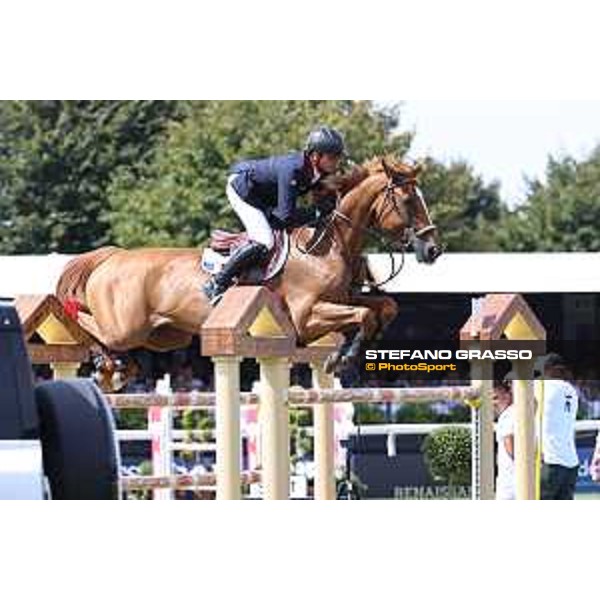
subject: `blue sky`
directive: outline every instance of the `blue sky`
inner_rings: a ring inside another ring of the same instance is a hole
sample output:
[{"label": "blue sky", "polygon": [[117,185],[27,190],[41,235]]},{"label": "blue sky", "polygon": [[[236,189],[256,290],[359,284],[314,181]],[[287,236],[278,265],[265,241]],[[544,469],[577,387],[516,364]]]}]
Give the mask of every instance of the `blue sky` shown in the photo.
[{"label": "blue sky", "polygon": [[486,181],[500,179],[502,197],[511,205],[523,198],[525,190],[524,175],[544,179],[544,171],[548,155],[559,156],[567,154],[583,159],[600,141],[600,100],[564,101],[461,101],[457,100],[435,101],[405,100],[401,112],[401,129],[416,129],[416,137],[410,154],[415,158],[428,153],[443,161],[459,158],[465,158]]}]

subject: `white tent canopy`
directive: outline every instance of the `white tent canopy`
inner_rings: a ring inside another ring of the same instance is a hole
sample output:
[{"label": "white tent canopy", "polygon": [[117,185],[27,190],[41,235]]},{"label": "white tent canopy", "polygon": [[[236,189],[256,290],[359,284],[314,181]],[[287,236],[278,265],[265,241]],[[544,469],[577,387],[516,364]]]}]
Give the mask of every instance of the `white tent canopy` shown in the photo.
[{"label": "white tent canopy", "polygon": [[[381,287],[388,293],[526,293],[559,292],[583,293],[600,291],[600,253],[449,253],[441,256],[434,265],[418,264],[413,254],[407,254],[403,270],[394,279]],[[390,256],[383,254],[368,255],[368,264],[376,282],[383,281],[389,276],[391,267]],[[395,254],[396,265],[401,262],[401,256]]]},{"label": "white tent canopy", "polygon": [[59,254],[49,254],[51,255],[30,256],[26,255],[12,256],[0,256],[0,297],[13,297],[18,295],[31,294],[43,295],[55,293],[56,284],[65,265],[74,256]]},{"label": "white tent canopy", "polygon": [[[600,291],[600,253],[453,253],[442,255],[434,265],[418,264],[412,254],[406,255],[404,269],[382,288],[389,293],[511,293],[572,292],[584,293]],[[0,256],[0,297],[13,297],[20,294],[53,294],[60,272],[73,255],[51,254],[42,256]],[[377,282],[387,278],[390,272],[390,260],[387,254],[370,254],[368,258],[369,267]],[[396,264],[400,263],[401,255],[395,254]]]}]

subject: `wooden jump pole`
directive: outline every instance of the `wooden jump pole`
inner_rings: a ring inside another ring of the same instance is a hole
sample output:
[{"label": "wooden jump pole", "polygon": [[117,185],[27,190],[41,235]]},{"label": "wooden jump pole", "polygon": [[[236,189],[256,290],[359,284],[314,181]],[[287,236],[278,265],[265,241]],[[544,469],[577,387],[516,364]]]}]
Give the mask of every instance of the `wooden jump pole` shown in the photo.
[{"label": "wooden jump pole", "polygon": [[289,417],[288,393],[290,384],[290,363],[286,357],[259,358],[261,376],[260,387],[260,419],[262,435],[261,448],[263,495],[264,500],[280,500],[289,498],[290,474]]},{"label": "wooden jump pole", "polygon": [[242,286],[229,289],[201,327],[202,355],[214,357],[215,365],[217,431],[217,498],[240,499],[240,455],[241,443],[240,420],[240,357],[254,357],[259,361],[261,372],[260,397],[260,418],[263,426],[262,445],[264,499],[280,499],[289,497],[289,429],[288,418],[289,358],[293,353],[296,343],[294,328],[278,299],[269,289],[259,286]]},{"label": "wooden jump pole", "polygon": [[216,496],[218,500],[236,500],[241,499],[241,459],[240,402],[240,357],[226,356],[213,357],[216,398],[216,469],[217,477]]},{"label": "wooden jump pole", "polygon": [[49,363],[53,374],[53,379],[64,379],[77,378],[80,365],[79,363]]},{"label": "wooden jump pole", "polygon": [[[488,294],[482,299],[474,299],[472,306],[472,315],[460,331],[461,342],[481,342],[485,345],[499,339],[538,341],[545,344],[546,334],[545,329],[520,294]],[[533,360],[514,360],[513,365],[515,376],[513,383],[513,397],[515,409],[515,451],[516,495],[517,499],[534,499],[536,486],[535,475],[535,427],[534,420],[535,406],[533,394]],[[492,410],[491,396],[492,364],[478,366],[472,363],[472,381],[479,380],[481,401],[476,427],[481,438],[479,442],[481,446],[479,480],[474,476],[474,484],[480,485],[480,494],[482,498],[488,497],[492,467],[488,462],[493,460],[493,447],[492,432],[490,427]],[[490,397],[490,403],[486,402],[486,397]]]},{"label": "wooden jump pole", "polygon": [[[314,442],[315,472],[314,496],[315,500],[336,500],[335,462],[334,431],[334,405],[329,403],[314,405],[313,410]],[[334,380],[334,375],[325,373],[322,362],[311,364],[313,388],[319,389],[326,388],[333,388]]]},{"label": "wooden jump pole", "polygon": [[535,410],[533,378],[534,366],[534,360],[519,360],[512,363],[517,377],[513,382],[513,394],[515,409],[515,462],[516,484],[516,499],[521,500],[534,500],[536,496],[535,455],[536,451],[535,444]]}]

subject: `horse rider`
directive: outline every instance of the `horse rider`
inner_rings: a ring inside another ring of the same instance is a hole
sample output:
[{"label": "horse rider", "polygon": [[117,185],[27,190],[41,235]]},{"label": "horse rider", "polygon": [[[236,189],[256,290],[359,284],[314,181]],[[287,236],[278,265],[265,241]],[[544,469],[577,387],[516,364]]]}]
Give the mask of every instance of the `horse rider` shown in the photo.
[{"label": "horse rider", "polygon": [[220,272],[211,277],[203,286],[203,290],[213,305],[217,302],[232,283],[247,267],[264,262],[274,244],[273,229],[290,229],[302,226],[316,218],[315,208],[297,207],[297,199],[311,190],[326,176],[336,172],[345,149],[343,135],[332,127],[324,126],[315,129],[310,133],[303,151],[261,159],[240,161],[229,170],[226,192],[230,204],[242,222],[248,234],[248,243],[234,250],[228,261]]}]

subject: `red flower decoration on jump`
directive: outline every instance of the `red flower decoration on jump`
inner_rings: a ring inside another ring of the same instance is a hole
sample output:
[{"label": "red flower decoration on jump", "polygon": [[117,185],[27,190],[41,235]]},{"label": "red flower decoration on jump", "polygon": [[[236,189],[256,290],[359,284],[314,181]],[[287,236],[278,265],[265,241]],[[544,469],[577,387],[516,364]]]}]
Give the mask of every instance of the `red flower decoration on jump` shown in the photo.
[{"label": "red flower decoration on jump", "polygon": [[78,314],[82,310],[82,305],[77,299],[73,298],[69,298],[64,301],[63,306],[66,313],[72,320],[77,320]]}]

